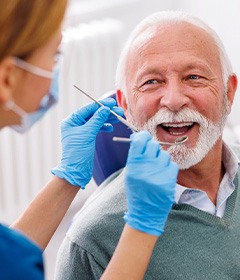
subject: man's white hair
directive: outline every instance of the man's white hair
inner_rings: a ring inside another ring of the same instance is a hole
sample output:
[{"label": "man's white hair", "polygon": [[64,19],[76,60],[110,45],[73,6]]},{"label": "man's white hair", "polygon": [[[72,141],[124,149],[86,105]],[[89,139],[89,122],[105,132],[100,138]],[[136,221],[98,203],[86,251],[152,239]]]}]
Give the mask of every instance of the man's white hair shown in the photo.
[{"label": "man's white hair", "polygon": [[158,26],[169,24],[189,23],[198,27],[206,31],[213,39],[216,45],[216,48],[218,51],[221,64],[223,79],[225,89],[227,89],[227,84],[229,76],[232,74],[232,66],[228,56],[221,40],[215,31],[201,20],[198,18],[187,13],[180,11],[163,11],[152,14],[147,17],[137,25],[130,35],[121,53],[118,63],[115,82],[117,89],[120,89],[127,96],[126,87],[126,68],[128,56],[132,45],[139,35],[147,29],[152,27],[155,28]]}]

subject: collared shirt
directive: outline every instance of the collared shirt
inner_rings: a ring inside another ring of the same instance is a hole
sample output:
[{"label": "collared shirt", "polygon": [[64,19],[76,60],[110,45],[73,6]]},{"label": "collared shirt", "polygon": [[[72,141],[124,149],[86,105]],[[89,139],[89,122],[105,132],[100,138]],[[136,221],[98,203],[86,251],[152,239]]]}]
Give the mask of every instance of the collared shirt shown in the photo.
[{"label": "collared shirt", "polygon": [[225,169],[225,173],[220,184],[219,189],[217,195],[217,200],[216,205],[210,200],[206,192],[196,189],[188,188],[177,184],[175,198],[175,203],[180,204],[187,204],[209,213],[215,215],[219,217],[223,217],[225,211],[227,199],[233,192],[235,188],[233,181],[235,177],[240,163],[237,157],[227,144],[224,143],[223,146],[222,159]]}]

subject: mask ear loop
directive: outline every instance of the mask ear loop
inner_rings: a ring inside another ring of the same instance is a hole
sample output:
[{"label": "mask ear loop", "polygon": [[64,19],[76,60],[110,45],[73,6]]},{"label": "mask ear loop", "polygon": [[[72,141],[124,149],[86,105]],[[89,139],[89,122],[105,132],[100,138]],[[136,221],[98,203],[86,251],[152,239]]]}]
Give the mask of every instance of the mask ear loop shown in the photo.
[{"label": "mask ear loop", "polygon": [[11,99],[7,101],[5,105],[4,103],[3,109],[6,111],[12,111],[14,112],[21,117],[25,117],[23,116],[27,115],[27,113],[17,105],[16,106],[15,102]]},{"label": "mask ear loop", "polygon": [[17,66],[22,69],[34,74],[41,77],[51,79],[53,78],[53,72],[42,69],[36,66],[32,65],[17,57],[14,57],[16,66]]}]

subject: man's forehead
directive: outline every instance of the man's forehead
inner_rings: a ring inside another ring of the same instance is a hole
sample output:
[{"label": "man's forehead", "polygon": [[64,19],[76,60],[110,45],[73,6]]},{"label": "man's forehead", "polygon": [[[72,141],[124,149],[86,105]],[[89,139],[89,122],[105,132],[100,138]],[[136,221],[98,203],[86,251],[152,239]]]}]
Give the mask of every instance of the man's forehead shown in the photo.
[{"label": "man's forehead", "polygon": [[129,56],[129,64],[138,64],[153,57],[159,60],[166,58],[173,58],[176,56],[183,58],[184,57],[193,59],[198,58],[203,61],[208,61],[208,63],[220,64],[220,55],[215,41],[211,35],[201,28],[189,23],[166,24],[153,27],[154,28],[149,27],[137,36],[130,49]]},{"label": "man's forehead", "polygon": [[213,38],[207,31],[200,27],[188,22],[174,22],[170,23],[167,23],[152,25],[147,28],[138,34],[135,38],[132,45],[132,49],[147,48],[157,43],[159,47],[175,44],[176,49],[179,45],[183,46],[185,45],[186,47],[190,44],[196,47],[200,44],[207,48],[216,44]]}]

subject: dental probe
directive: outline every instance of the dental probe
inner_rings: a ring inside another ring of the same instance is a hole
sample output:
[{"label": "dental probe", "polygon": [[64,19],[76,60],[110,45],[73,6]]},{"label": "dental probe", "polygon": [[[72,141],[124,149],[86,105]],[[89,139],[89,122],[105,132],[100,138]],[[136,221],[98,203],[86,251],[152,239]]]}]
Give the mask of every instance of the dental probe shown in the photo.
[{"label": "dental probe", "polygon": [[[133,125],[128,122],[122,117],[117,114],[112,110],[110,110],[110,113],[114,115],[117,119],[128,127],[135,132],[138,132],[138,129]],[[103,104],[85,92],[75,85],[74,86],[75,88],[91,99],[99,105],[101,106],[105,106]]]},{"label": "dental probe", "polygon": [[[158,141],[160,145],[178,145],[183,143],[187,141],[188,137],[186,136],[180,136],[182,137],[178,137],[175,141],[176,142],[168,142]],[[113,141],[122,142],[128,143],[132,141],[131,140],[130,138],[120,137],[113,137]]]}]

